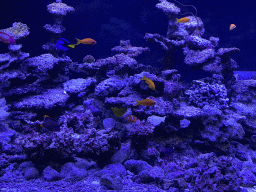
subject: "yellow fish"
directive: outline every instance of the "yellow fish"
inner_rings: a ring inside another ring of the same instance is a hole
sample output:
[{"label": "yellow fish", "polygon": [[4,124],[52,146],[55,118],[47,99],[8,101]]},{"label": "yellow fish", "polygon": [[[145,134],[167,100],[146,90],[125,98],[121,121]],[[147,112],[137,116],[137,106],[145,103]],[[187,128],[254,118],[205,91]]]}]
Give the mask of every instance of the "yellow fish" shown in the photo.
[{"label": "yellow fish", "polygon": [[119,108],[115,107],[113,108],[112,109],[112,110],[114,114],[116,117],[120,117],[124,115],[127,111],[127,109],[125,108]]},{"label": "yellow fish", "polygon": [[155,101],[154,101],[151,99],[146,99],[139,101],[140,100],[136,100],[137,102],[135,106],[139,105],[144,106],[154,106],[156,104]]},{"label": "yellow fish", "polygon": [[184,23],[189,22],[189,18],[184,17],[179,19],[177,17],[176,19],[176,23]]},{"label": "yellow fish", "polygon": [[95,45],[97,42],[94,40],[90,38],[86,38],[81,40],[76,38],[77,42],[77,44],[71,44],[66,46],[73,48],[76,47],[74,46],[82,43],[83,44],[88,44]]},{"label": "yellow fish", "polygon": [[145,82],[149,85],[147,86],[153,90],[155,90],[155,86],[154,82],[150,79],[145,77],[144,73],[143,76],[144,77],[140,80],[145,80]]}]

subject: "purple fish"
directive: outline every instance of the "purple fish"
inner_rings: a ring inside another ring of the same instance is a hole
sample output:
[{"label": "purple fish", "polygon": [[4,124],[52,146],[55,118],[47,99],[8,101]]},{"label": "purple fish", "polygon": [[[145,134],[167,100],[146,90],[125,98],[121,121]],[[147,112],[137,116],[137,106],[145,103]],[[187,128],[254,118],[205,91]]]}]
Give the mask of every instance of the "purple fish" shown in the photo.
[{"label": "purple fish", "polygon": [[14,39],[9,35],[7,33],[1,32],[0,33],[0,41],[1,41],[8,44],[15,45],[16,44]]}]

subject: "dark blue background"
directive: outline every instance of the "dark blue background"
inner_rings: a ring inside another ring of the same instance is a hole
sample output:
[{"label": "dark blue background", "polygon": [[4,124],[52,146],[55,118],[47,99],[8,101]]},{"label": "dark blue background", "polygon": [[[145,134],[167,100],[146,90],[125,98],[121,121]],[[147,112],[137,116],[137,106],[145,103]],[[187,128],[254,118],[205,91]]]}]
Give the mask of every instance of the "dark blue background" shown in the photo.
[{"label": "dark blue background", "polygon": [[[147,43],[143,38],[145,33],[158,33],[162,35],[166,35],[168,20],[164,13],[155,7],[158,0],[86,0],[63,0],[63,2],[75,8],[76,13],[69,13],[65,18],[63,24],[66,29],[62,36],[72,42],[76,42],[75,38],[81,39],[90,37],[97,41],[97,45],[81,45],[72,50],[68,50],[67,54],[74,62],[82,62],[84,56],[89,54],[94,56],[96,59],[109,57],[114,54],[109,50],[118,45],[120,40],[130,40],[133,46],[137,46],[150,47],[151,51],[149,54],[144,54],[138,58],[139,62],[156,66],[162,66],[158,61],[163,53],[160,46]],[[237,47],[242,51],[231,56],[240,66],[240,70],[256,70],[255,64],[256,58],[255,38],[256,30],[255,13],[256,1],[243,1],[219,0],[211,1],[199,0],[195,1],[189,0],[179,0],[184,4],[192,4],[198,9],[198,15],[204,22],[206,32],[203,37],[208,39],[211,36],[220,37],[220,47]],[[52,24],[52,17],[47,11],[46,5],[56,1],[48,0],[38,1],[32,0],[20,1],[6,0],[1,2],[0,11],[0,28],[8,28],[15,22],[21,22],[28,25],[31,33],[22,42],[24,52],[29,52],[31,56],[36,56],[45,52],[40,47],[49,40],[49,34],[42,28],[46,24]],[[187,74],[190,68],[183,63],[184,56],[180,50],[176,55],[177,68],[181,74]],[[0,42],[0,53],[8,52],[6,44]],[[183,14],[188,11],[195,12],[192,8],[183,7],[175,4],[181,8]],[[229,32],[229,25],[232,23],[236,24],[237,28]]]}]

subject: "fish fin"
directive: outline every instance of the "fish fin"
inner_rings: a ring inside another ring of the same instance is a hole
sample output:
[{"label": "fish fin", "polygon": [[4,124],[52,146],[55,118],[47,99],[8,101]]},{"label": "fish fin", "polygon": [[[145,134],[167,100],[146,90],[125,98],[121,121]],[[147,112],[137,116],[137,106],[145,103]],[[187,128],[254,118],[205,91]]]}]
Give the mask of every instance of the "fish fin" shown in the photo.
[{"label": "fish fin", "polygon": [[140,80],[146,80],[146,78],[144,74],[143,73],[143,78]]},{"label": "fish fin", "polygon": [[75,45],[77,45],[81,43],[81,40],[76,38],[77,42],[77,44]]},{"label": "fish fin", "polygon": [[71,45],[67,45],[67,47],[74,48],[75,48],[75,45],[77,44],[69,44]]},{"label": "fish fin", "polygon": [[137,101],[136,99],[136,103],[137,102],[135,106],[139,105],[140,104],[138,99]]},{"label": "fish fin", "polygon": [[40,127],[44,128],[43,124],[40,124]]}]

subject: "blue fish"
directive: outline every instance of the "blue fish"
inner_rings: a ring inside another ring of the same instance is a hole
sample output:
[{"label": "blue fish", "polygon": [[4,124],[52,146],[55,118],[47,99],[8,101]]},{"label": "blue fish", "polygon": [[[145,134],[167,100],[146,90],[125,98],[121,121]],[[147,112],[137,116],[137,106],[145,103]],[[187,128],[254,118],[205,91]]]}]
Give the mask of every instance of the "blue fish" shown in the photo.
[{"label": "blue fish", "polygon": [[69,43],[69,41],[63,38],[60,38],[57,42],[56,44],[56,48],[59,50],[63,51],[67,51],[69,48],[67,46]]}]

